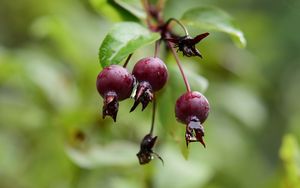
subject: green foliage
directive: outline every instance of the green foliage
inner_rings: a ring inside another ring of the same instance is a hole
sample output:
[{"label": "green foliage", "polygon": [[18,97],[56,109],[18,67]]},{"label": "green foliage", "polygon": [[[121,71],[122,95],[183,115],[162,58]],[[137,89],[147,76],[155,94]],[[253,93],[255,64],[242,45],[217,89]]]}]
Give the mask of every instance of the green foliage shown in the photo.
[{"label": "green foliage", "polygon": [[283,141],[280,150],[280,157],[283,162],[283,164],[285,172],[285,176],[282,182],[282,187],[285,187],[296,188],[300,186],[300,181],[299,177],[300,169],[300,153],[299,146],[297,142],[297,140],[294,135],[290,134],[288,134],[283,137]]},{"label": "green foliage", "polygon": [[103,67],[107,66],[111,64],[118,64],[125,58],[139,48],[152,43],[159,39],[161,37],[156,33],[152,33],[141,25],[137,23],[131,22],[123,22],[115,25],[112,29],[106,36],[101,45],[99,51],[99,58],[101,66]]},{"label": "green foliage", "polygon": [[[89,0],[89,1],[94,9],[100,14],[106,16],[109,20],[117,22],[125,20],[136,20],[134,16],[133,16],[127,11],[118,6],[114,0]],[[123,2],[123,4],[121,3],[123,6],[124,4]]]},{"label": "green foliage", "polygon": [[84,149],[69,147],[66,148],[67,153],[74,162],[78,165],[83,168],[91,169],[100,167],[109,166],[107,167],[114,166],[131,166],[136,164],[136,156],[134,156],[137,150],[136,145],[125,140],[123,141],[119,141],[110,143],[105,146],[96,146],[98,145],[91,146],[87,149]]},{"label": "green foliage", "polygon": [[[203,23],[203,15],[207,9],[202,12],[195,11],[197,23],[191,33],[208,30],[228,32],[242,44],[235,23],[239,23],[239,27],[247,37],[247,48],[239,49],[217,32],[211,32],[208,38],[202,41],[199,47],[204,59],[180,57],[193,89],[204,92],[211,104],[211,113],[205,125],[207,148],[203,148],[199,143],[193,143],[186,150],[184,136],[185,126],[177,122],[174,115],[174,105],[177,97],[186,90],[173,59],[165,50],[162,43],[159,55],[167,64],[170,74],[167,86],[157,94],[158,111],[155,130],[158,140],[154,150],[161,155],[165,162],[164,166],[155,158],[148,166],[140,166],[136,157],[141,139],[149,129],[151,118],[151,105],[143,112],[139,110],[129,113],[133,100],[121,101],[117,123],[113,123],[111,119],[102,119],[101,114],[102,100],[95,89],[95,80],[101,68],[98,63],[99,46],[111,28],[115,28],[113,21],[128,21],[140,30],[137,35],[145,39],[129,38],[138,43],[133,46],[129,41],[122,43],[126,46],[117,52],[112,52],[106,60],[110,59],[119,64],[131,52],[135,52],[128,66],[129,71],[140,58],[153,55],[153,43],[159,36],[146,35],[146,26],[141,24],[136,17],[143,18],[140,14],[140,4],[135,4],[135,0],[92,0],[88,1],[54,0],[37,1],[33,0],[18,0],[0,2],[0,188],[41,188],[54,187],[75,188],[114,187],[143,188],[152,187],[201,188],[254,188],[299,187],[299,175],[300,111],[299,94],[300,70],[298,53],[300,49],[299,25],[290,23],[297,23],[300,5],[300,1],[246,1],[242,3],[238,1],[178,0],[166,1],[166,20],[170,17],[180,18],[190,14],[189,10],[205,4],[225,9],[235,20],[232,26],[232,19],[213,9],[208,11],[209,23]],[[135,33],[131,27],[121,28],[130,33]],[[220,25],[220,20],[224,20],[224,25]]]},{"label": "green foliage", "polygon": [[113,0],[122,7],[130,12],[137,17],[141,19],[146,19],[146,15],[145,11],[144,11],[140,0]]},{"label": "green foliage", "polygon": [[218,8],[217,8],[210,6],[201,6],[203,7],[199,7],[191,9],[186,11],[181,18],[182,22],[187,24],[191,26],[198,27],[202,29],[219,31],[227,33],[231,36],[236,44],[241,47],[245,47],[246,45],[246,40],[242,31],[238,28],[236,23],[235,22],[232,17],[225,12]]}]

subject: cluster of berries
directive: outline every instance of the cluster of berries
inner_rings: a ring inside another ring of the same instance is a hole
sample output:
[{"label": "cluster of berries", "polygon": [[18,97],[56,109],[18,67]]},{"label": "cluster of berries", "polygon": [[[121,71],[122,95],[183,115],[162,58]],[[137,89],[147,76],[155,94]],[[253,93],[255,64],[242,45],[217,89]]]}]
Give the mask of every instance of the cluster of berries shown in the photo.
[{"label": "cluster of berries", "polygon": [[[196,44],[209,35],[209,33],[204,33],[192,38],[183,24],[178,20],[172,18],[165,22],[159,13],[159,8],[154,8],[150,6],[145,9],[149,12],[148,22],[148,26],[151,31],[160,33],[161,37],[156,43],[155,53],[154,57],[147,57],[140,60],[135,64],[131,74],[127,71],[126,66],[132,54],[129,55],[123,67],[118,65],[111,65],[104,68],[98,75],[96,84],[98,92],[103,98],[103,117],[110,116],[116,121],[119,104],[119,102],[128,98],[133,94],[135,102],[129,112],[134,111],[139,104],[142,103],[142,111],[146,108],[149,102],[153,102],[153,112],[151,128],[149,133],[142,140],[140,146],[140,150],[137,154],[140,164],[144,164],[148,163],[152,160],[153,155],[159,158],[163,162],[162,158],[152,150],[158,137],[153,135],[153,131],[155,115],[155,93],[164,87],[168,78],[168,71],[166,66],[162,60],[157,57],[158,49],[161,41],[164,41],[172,52],[183,77],[183,79],[187,88],[187,92],[182,95],[177,99],[175,107],[175,115],[178,121],[186,125],[185,139],[187,146],[191,142],[200,142],[205,148],[205,143],[203,139],[204,135],[204,129],[203,124],[207,117],[210,109],[208,101],[205,96],[199,92],[191,90],[174,48],[177,48],[177,52],[180,51],[183,55],[188,57],[195,56],[202,58],[202,56],[195,46]],[[173,21],[177,22],[185,31],[185,36],[178,36],[172,32],[169,25]],[[152,25],[151,19],[155,20],[156,24]]]},{"label": "cluster of berries", "polygon": [[[156,92],[163,88],[167,81],[168,77],[168,71],[166,66],[162,60],[156,57],[148,57],[140,60],[136,63],[131,74],[129,73],[127,69],[119,65],[111,65],[104,68],[99,74],[97,78],[96,84],[98,92],[103,98],[103,118],[110,116],[116,121],[119,104],[119,102],[130,97],[135,87],[136,89],[134,96],[135,101],[130,111],[131,113],[141,102],[143,111],[146,108],[149,102],[153,101]],[[202,124],[207,118],[209,110],[209,104],[206,98],[201,93],[194,91],[188,91],[179,97],[175,106],[175,112],[177,120],[185,124],[186,124],[186,133],[185,135],[187,143],[197,141],[201,142],[205,146],[203,139],[204,131]],[[152,151],[154,145],[157,138],[157,136],[152,136],[152,132],[145,136],[141,143],[141,151],[137,154],[140,164],[144,164],[150,162],[152,158],[152,154],[155,154],[158,158],[162,160],[160,156]]]},{"label": "cluster of berries", "polygon": [[103,69],[98,75],[96,84],[98,92],[102,96],[104,100],[103,111],[103,118],[108,115],[112,117],[116,121],[117,114],[119,105],[117,101],[121,101],[130,97],[134,88],[136,87],[135,97],[135,101],[130,111],[131,113],[137,107],[140,102],[142,105],[142,111],[146,108],[149,102],[153,100],[154,96],[154,92],[158,91],[166,84],[168,76],[168,72],[166,66],[161,59],[152,57],[148,57],[140,60],[136,63],[133,69],[132,74],[129,73],[127,69],[121,66],[117,65],[111,65]]},{"label": "cluster of berries", "polygon": [[[119,103],[118,101],[124,100],[130,97],[133,91],[135,90],[135,94],[134,97],[135,101],[130,111],[131,112],[135,110],[138,104],[142,103],[142,110],[144,110],[150,102],[154,100],[154,92],[158,91],[163,88],[167,81],[168,77],[168,71],[166,66],[162,60],[156,57],[148,57],[140,60],[136,63],[133,70],[131,75],[126,68],[118,65],[111,65],[103,69],[99,74],[97,78],[96,84],[98,92],[103,98],[104,103],[103,106],[103,118],[108,115],[112,117],[115,122],[116,120]],[[157,154],[152,151],[154,145],[157,138],[157,136],[152,136],[152,130],[150,133],[145,136],[141,143],[141,151],[137,154],[140,164],[145,164],[151,161],[153,157],[152,155],[155,154],[162,161],[161,157]]]}]

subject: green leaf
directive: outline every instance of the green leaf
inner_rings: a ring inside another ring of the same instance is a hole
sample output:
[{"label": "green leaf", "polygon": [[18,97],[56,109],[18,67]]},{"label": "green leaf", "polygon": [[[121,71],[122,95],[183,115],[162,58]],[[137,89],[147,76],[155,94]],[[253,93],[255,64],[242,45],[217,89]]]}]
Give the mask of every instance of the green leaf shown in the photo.
[{"label": "green leaf", "polygon": [[246,45],[246,40],[243,33],[237,26],[235,22],[231,16],[222,10],[219,9],[214,7],[208,6],[202,6],[200,7],[194,8],[189,10],[184,13],[181,19],[182,22],[188,25],[198,27],[203,29],[219,31],[224,32],[230,35],[235,43],[240,47],[245,47]]},{"label": "green leaf", "polygon": [[295,188],[300,186],[299,171],[300,173],[299,160],[300,154],[299,147],[297,142],[297,138],[292,134],[285,134],[283,138],[282,144],[280,148],[279,155],[282,161],[283,161],[283,165],[285,170],[284,181],[290,187]]},{"label": "green leaf", "polygon": [[131,13],[126,10],[125,10],[121,7],[120,7],[112,0],[89,0],[90,3],[93,8],[100,14],[106,17],[112,21],[119,22],[119,21],[128,20],[135,21],[136,19]]},{"label": "green leaf", "polygon": [[121,22],[123,23],[116,24],[108,34],[107,34],[102,43],[99,50],[99,58],[101,66],[104,67],[113,64],[118,64],[125,58],[139,48],[152,43],[160,38],[160,34],[150,32],[150,31],[141,25],[137,23],[133,22]]},{"label": "green leaf", "polygon": [[285,134],[283,138],[281,147],[279,153],[281,159],[285,162],[289,163],[294,161],[296,156],[299,154],[297,140],[294,135],[290,134]]},{"label": "green leaf", "polygon": [[114,0],[115,2],[116,3],[131,13],[137,17],[141,19],[146,19],[146,13],[144,11],[140,0]]},{"label": "green leaf", "polygon": [[96,145],[91,145],[90,147],[82,149],[74,148],[70,146],[66,146],[66,152],[72,161],[80,167],[90,169],[95,168],[101,166],[127,166],[134,165],[138,162],[135,154],[138,149],[138,146],[130,142],[124,141],[116,141],[104,146]]},{"label": "green leaf", "polygon": [[98,12],[109,18],[114,21],[120,21],[122,20],[122,16],[119,11],[118,11],[107,2],[107,0],[90,0],[90,2],[93,8]]}]

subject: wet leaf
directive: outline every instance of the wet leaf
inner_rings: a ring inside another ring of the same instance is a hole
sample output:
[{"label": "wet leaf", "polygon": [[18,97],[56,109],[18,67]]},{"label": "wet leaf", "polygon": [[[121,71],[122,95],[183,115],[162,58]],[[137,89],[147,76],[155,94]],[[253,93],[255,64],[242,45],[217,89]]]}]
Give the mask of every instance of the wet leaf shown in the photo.
[{"label": "wet leaf", "polygon": [[88,148],[79,149],[68,146],[66,147],[66,151],[69,156],[74,163],[83,168],[89,169],[94,168],[101,166],[125,166],[139,163],[135,155],[138,150],[139,146],[125,141],[116,141],[104,146],[96,145],[89,146]]}]

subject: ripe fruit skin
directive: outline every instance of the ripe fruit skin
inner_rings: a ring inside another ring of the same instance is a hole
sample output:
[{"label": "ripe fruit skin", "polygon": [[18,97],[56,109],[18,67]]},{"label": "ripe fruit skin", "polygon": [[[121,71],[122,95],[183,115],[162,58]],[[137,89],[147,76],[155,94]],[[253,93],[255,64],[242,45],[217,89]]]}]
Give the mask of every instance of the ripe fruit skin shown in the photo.
[{"label": "ripe fruit skin", "polygon": [[197,117],[200,121],[202,124],[207,118],[209,113],[209,109],[210,109],[209,103],[205,96],[198,92],[194,91],[192,92],[188,92],[179,97],[180,98],[176,101],[176,105],[175,110],[177,120],[185,124],[188,124],[193,116]]},{"label": "ripe fruit skin", "polygon": [[100,95],[104,98],[107,93],[110,92],[115,92],[118,98],[118,101],[120,101],[130,97],[132,90],[134,82],[134,79],[132,75],[124,68],[118,65],[111,65],[109,66],[104,68],[99,74],[97,78],[97,82],[96,83],[97,89]]},{"label": "ripe fruit skin", "polygon": [[97,78],[96,84],[98,92],[103,98],[103,117],[104,119],[106,115],[108,115],[112,117],[115,122],[118,110],[119,105],[118,101],[120,101],[130,97],[134,84],[135,81],[133,76],[124,68],[118,65],[111,65],[109,66],[104,68],[99,74]]},{"label": "ripe fruit skin", "polygon": [[157,91],[159,90],[165,85],[168,78],[168,73],[166,65],[165,65],[161,59],[152,57],[148,57],[140,60],[136,63],[133,69],[132,73],[139,82],[146,81],[151,85],[153,91]]},{"label": "ripe fruit skin", "polygon": [[204,135],[204,129],[203,125],[202,125],[207,118],[209,113],[210,107],[208,101],[205,96],[198,92],[194,91],[192,92],[188,92],[179,97],[177,101],[176,100],[175,112],[177,120],[186,125],[186,131],[185,135],[187,147],[190,142],[199,142],[205,147],[206,147],[205,143],[203,139]]},{"label": "ripe fruit skin", "polygon": [[150,101],[152,101],[154,97],[154,92],[159,90],[166,84],[168,77],[168,73],[167,68],[163,61],[156,57],[148,57],[140,60],[136,63],[133,69],[132,73],[135,77],[139,83],[137,87],[135,98],[135,102],[130,111],[131,113],[137,107],[139,103],[142,103],[142,110],[144,110]]}]

